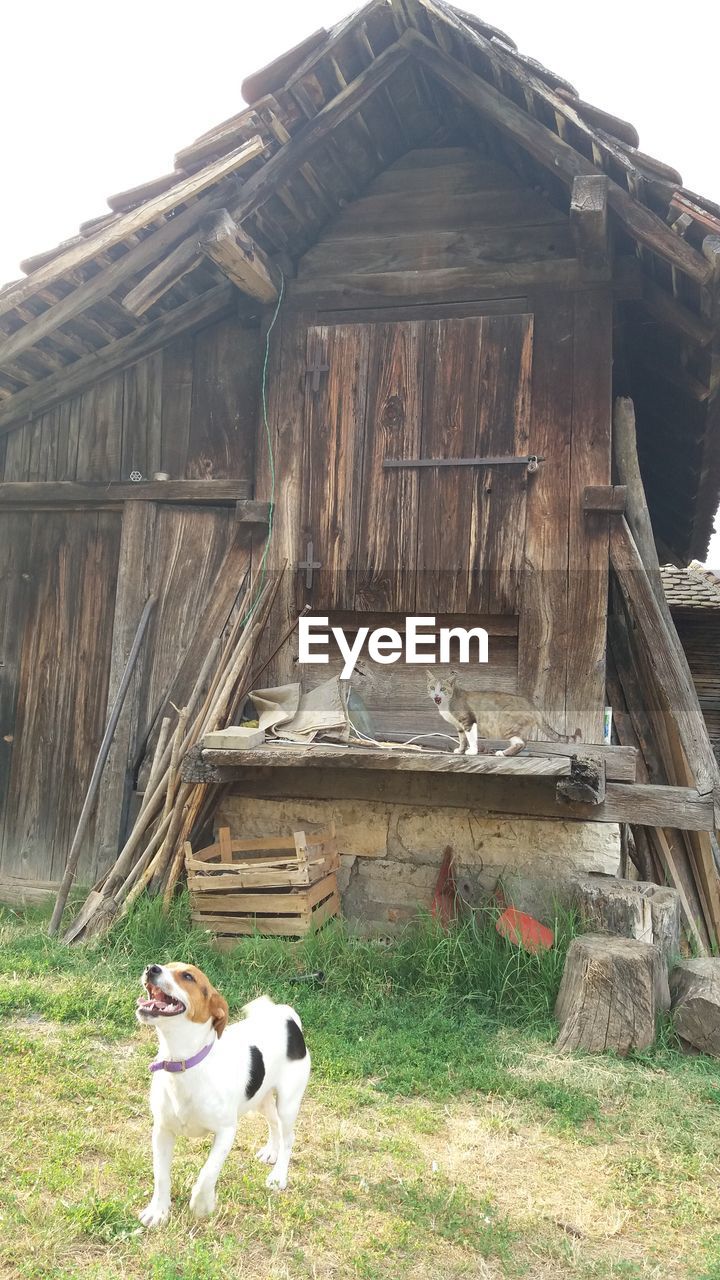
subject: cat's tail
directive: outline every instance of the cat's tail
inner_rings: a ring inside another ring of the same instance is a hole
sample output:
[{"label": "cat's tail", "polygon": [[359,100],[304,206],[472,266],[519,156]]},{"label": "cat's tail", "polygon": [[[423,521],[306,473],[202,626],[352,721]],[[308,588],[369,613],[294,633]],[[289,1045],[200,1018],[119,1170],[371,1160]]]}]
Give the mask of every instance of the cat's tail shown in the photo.
[{"label": "cat's tail", "polygon": [[566,735],[560,734],[553,729],[542,717],[540,717],[538,726],[541,737],[543,740],[552,742],[567,741]]}]

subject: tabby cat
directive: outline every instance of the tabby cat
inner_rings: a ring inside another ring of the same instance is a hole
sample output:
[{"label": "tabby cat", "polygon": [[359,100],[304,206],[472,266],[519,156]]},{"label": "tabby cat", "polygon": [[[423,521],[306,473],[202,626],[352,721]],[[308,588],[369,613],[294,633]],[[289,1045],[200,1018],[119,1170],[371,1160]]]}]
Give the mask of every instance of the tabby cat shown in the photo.
[{"label": "tabby cat", "polygon": [[547,740],[557,740],[559,735],[547,726],[541,714],[531,701],[519,695],[497,692],[467,691],[457,683],[457,672],[452,671],[444,677],[427,671],[428,696],[433,699],[441,716],[458,730],[459,742],[454,754],[478,754],[478,738],[508,740],[508,747],[494,753],[498,756],[513,756],[521,751],[529,737],[541,737]]}]

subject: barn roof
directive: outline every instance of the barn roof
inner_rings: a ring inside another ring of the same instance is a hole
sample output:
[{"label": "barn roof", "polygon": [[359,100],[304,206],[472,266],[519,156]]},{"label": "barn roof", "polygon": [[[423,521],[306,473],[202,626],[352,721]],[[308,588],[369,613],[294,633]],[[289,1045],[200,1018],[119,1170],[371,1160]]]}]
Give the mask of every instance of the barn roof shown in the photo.
[{"label": "barn roof", "polygon": [[638,259],[643,283],[637,300],[622,304],[617,390],[634,396],[638,410],[641,460],[657,534],[678,559],[705,555],[720,492],[719,352],[720,312],[720,207],[684,188],[678,171],[642,152],[633,126],[584,101],[572,85],[517,50],[511,38],[444,0],[374,0],[329,31],[321,30],[244,82],[247,107],[178,152],[172,171],[139,188],[109,196],[107,212],[83,224],[74,238],[20,264],[26,275],[0,289],[0,435],[88,384],[157,348],[178,334],[235,308],[237,296],[212,251],[213,212],[225,208],[242,234],[247,267],[238,283],[254,305],[274,296],[275,263],[288,264],[303,254],[330,220],[393,160],[414,147],[463,143],[490,149],[567,211],[574,176],[604,172],[617,249]]},{"label": "barn roof", "polygon": [[712,571],[694,563],[685,568],[668,565],[661,566],[660,573],[666,599],[672,610],[712,611],[720,614],[720,577]]}]

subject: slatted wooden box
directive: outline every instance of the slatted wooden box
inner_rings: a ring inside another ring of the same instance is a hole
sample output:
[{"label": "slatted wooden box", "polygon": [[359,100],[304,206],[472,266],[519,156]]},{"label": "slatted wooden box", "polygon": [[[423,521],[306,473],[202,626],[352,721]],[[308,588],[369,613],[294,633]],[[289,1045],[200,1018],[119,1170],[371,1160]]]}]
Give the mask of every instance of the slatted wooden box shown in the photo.
[{"label": "slatted wooden box", "polygon": [[332,917],[341,914],[336,875],[339,861],[335,827],[331,826],[312,833],[296,832],[291,836],[271,836],[260,839],[231,839],[229,828],[220,828],[216,843],[196,852],[186,843],[186,865],[193,920],[213,932],[218,947],[231,945],[241,936],[257,932],[269,936],[299,937],[318,928]]}]

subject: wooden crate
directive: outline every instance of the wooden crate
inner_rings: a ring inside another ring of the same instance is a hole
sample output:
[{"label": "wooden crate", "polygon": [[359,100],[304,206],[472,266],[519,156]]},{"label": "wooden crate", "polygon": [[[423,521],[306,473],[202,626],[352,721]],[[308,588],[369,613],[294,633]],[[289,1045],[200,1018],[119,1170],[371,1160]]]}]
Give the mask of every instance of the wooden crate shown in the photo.
[{"label": "wooden crate", "polygon": [[196,852],[186,843],[186,865],[193,920],[210,930],[219,944],[230,945],[235,938],[257,932],[264,935],[298,937],[316,929],[341,912],[336,877],[339,861],[335,829],[332,825],[317,832],[296,832],[291,836],[271,836],[260,839],[231,839],[229,828],[220,828],[216,843]]}]

